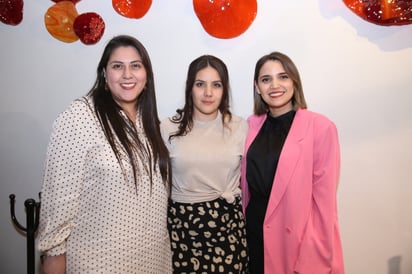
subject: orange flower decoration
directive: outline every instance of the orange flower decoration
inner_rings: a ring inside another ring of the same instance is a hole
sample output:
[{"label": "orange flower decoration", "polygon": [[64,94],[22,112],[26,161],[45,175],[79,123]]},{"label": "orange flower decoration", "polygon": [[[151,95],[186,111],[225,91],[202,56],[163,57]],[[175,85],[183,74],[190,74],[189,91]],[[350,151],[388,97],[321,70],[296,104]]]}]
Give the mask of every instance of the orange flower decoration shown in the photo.
[{"label": "orange flower decoration", "polygon": [[75,5],[72,1],[60,1],[48,9],[44,17],[45,24],[46,28],[51,35],[57,39],[64,42],[69,43],[77,41],[79,38],[75,33],[73,25],[75,20],[78,15]]}]

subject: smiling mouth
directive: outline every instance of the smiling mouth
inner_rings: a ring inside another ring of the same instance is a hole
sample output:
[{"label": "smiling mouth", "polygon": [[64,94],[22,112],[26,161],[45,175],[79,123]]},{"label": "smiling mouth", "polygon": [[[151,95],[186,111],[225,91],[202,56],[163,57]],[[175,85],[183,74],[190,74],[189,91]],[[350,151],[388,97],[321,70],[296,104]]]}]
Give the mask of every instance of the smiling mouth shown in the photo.
[{"label": "smiling mouth", "polygon": [[277,92],[270,92],[268,95],[273,98],[279,97],[286,93],[285,91],[279,91]]},{"label": "smiling mouth", "polygon": [[126,89],[130,89],[136,86],[136,83],[123,83],[119,85],[121,86],[121,87]]}]

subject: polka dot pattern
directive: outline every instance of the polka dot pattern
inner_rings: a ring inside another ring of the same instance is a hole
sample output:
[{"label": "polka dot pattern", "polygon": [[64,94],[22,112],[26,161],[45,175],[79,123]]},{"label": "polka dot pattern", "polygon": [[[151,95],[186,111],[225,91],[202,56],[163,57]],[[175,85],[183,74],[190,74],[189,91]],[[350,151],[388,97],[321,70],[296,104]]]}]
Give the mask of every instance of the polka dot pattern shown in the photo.
[{"label": "polka dot pattern", "polygon": [[[58,255],[66,252],[67,273],[171,273],[171,256],[170,243],[166,224],[167,214],[167,191],[161,179],[158,168],[151,167],[153,175],[153,186],[151,184],[146,162],[139,161],[137,185],[134,180],[132,168],[125,154],[121,157],[125,172],[124,174],[110,145],[107,141],[98,121],[90,98],[83,98],[75,101],[56,119],[48,148],[45,169],[44,181],[42,190],[40,220],[38,235],[38,249],[48,255]],[[141,141],[149,143],[138,121],[137,127]]]}]

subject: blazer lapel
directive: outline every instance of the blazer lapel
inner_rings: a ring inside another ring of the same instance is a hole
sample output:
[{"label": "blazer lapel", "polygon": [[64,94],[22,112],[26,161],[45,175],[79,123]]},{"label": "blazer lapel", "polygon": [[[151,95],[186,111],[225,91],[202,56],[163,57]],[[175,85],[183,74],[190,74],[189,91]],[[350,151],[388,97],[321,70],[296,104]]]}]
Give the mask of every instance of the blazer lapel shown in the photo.
[{"label": "blazer lapel", "polygon": [[245,148],[246,146],[246,151],[248,150],[251,144],[255,139],[261,128],[267,117],[266,115],[262,115],[258,116],[251,116],[249,126],[249,134],[246,141]]},{"label": "blazer lapel", "polygon": [[272,215],[279,203],[287,188],[287,186],[291,179],[295,169],[302,150],[301,145],[303,139],[307,130],[307,124],[304,118],[304,110],[298,110],[292,123],[291,128],[283,146],[271,191],[271,193],[266,213],[265,220],[266,220]]}]

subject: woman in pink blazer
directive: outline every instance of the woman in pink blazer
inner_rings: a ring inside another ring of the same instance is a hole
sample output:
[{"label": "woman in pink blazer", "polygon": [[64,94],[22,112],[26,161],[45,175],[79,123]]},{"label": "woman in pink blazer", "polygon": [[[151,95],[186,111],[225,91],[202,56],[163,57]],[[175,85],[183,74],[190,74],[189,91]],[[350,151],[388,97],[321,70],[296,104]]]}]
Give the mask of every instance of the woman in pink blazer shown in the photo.
[{"label": "woman in pink blazer", "polygon": [[337,213],[337,190],[340,167],[340,153],[337,129],[333,122],[324,116],[307,110],[298,70],[290,58],[280,52],[274,52],[260,58],[256,64],[254,78],[254,114],[248,119],[249,128],[242,165],[241,185],[243,198],[243,209],[246,215],[248,243],[250,250],[250,268],[252,274],[344,274],[344,269]]}]

